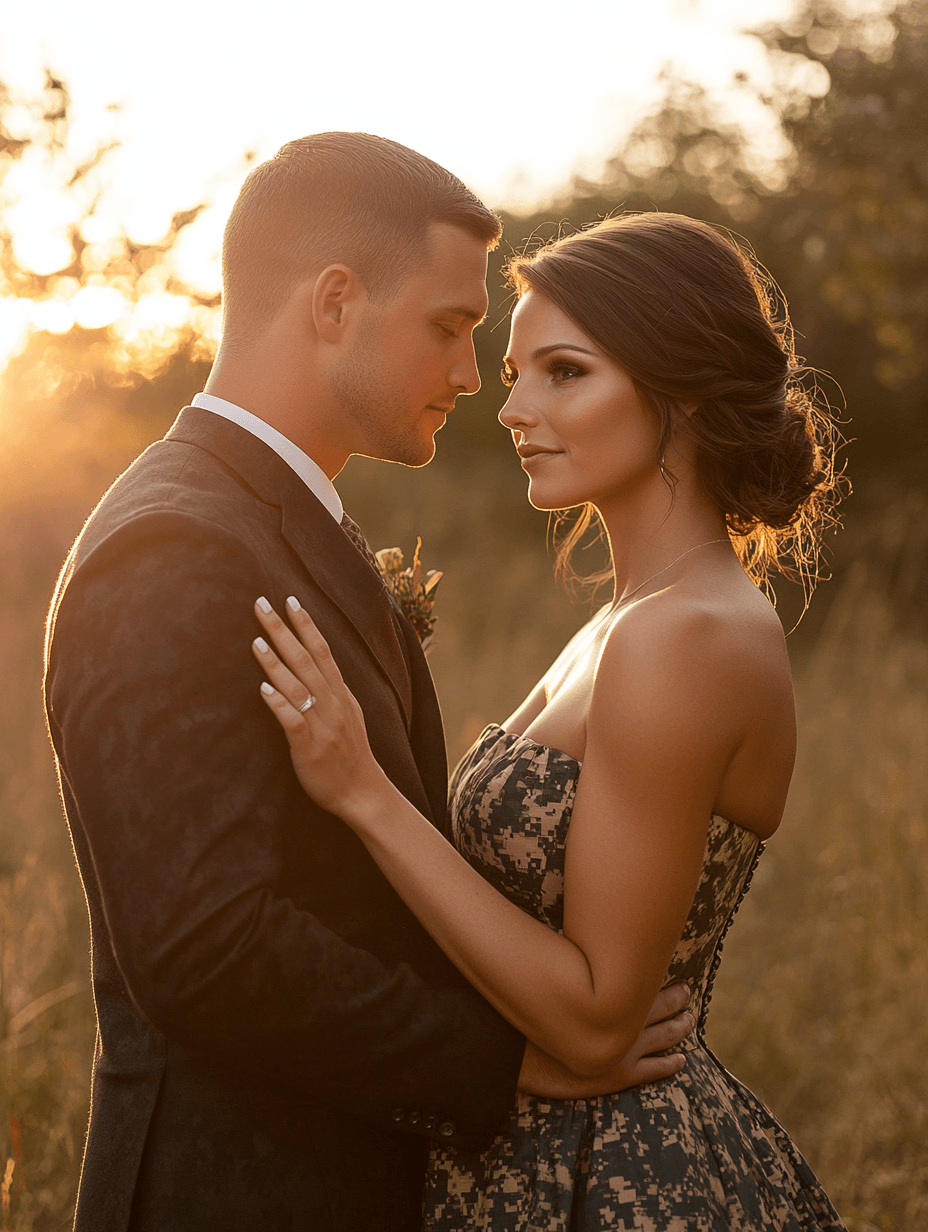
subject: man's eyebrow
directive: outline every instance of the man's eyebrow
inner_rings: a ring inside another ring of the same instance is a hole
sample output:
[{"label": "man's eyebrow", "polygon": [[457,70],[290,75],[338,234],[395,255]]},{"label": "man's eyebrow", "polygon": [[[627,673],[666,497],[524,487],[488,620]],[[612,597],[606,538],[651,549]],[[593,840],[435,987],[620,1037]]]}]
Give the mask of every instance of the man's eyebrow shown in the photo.
[{"label": "man's eyebrow", "polygon": [[[596,353],[590,350],[574,344],[568,343],[555,343],[536,349],[531,356],[532,359],[539,359],[557,350],[567,350],[574,351],[596,357]],[[512,365],[511,357],[507,354],[503,360],[504,363]]]},{"label": "man's eyebrow", "polygon": [[450,306],[443,310],[450,315],[456,315],[474,322],[479,325],[486,319],[487,312],[481,313],[469,307],[456,307]]}]

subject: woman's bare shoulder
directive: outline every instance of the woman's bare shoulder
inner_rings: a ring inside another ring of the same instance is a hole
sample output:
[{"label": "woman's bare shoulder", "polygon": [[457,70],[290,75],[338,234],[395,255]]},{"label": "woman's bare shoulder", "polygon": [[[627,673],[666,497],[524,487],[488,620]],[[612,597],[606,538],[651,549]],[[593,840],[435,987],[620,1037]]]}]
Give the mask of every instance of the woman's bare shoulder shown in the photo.
[{"label": "woman's bare shoulder", "polygon": [[723,700],[742,696],[745,690],[788,672],[783,628],[770,602],[745,578],[743,587],[737,581],[716,590],[698,592],[682,587],[660,591],[616,614],[604,639],[596,676],[596,686],[621,706],[621,697],[630,698],[640,691],[654,690],[658,698],[665,692],[682,703],[687,697]]}]

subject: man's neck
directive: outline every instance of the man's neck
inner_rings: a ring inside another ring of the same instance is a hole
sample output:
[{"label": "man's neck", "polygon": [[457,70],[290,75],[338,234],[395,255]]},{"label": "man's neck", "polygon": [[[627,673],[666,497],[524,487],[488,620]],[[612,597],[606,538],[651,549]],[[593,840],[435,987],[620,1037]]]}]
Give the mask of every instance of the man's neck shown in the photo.
[{"label": "man's neck", "polygon": [[205,386],[205,392],[241,407],[264,421],[313,459],[331,481],[343,468],[352,452],[346,443],[341,442],[338,418],[331,413],[325,391],[305,372],[296,373],[290,364],[269,362],[266,355],[254,351],[251,355],[230,355],[221,349]]}]

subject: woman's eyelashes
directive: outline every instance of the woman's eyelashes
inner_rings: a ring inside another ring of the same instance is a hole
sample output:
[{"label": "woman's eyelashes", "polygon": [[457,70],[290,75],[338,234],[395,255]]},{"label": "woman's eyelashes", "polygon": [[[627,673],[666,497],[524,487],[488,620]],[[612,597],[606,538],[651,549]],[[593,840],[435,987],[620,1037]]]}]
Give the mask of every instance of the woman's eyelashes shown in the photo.
[{"label": "woman's eyelashes", "polygon": [[[544,371],[555,384],[563,384],[569,381],[580,378],[586,375],[588,370],[584,366],[562,358],[552,357],[544,364]],[[502,383],[508,387],[514,386],[520,375],[518,370],[511,363],[505,362],[501,370],[500,375]]]},{"label": "woman's eyelashes", "polygon": [[546,364],[546,369],[555,383],[562,384],[570,380],[577,379],[585,375],[587,370],[581,365],[554,357]]}]

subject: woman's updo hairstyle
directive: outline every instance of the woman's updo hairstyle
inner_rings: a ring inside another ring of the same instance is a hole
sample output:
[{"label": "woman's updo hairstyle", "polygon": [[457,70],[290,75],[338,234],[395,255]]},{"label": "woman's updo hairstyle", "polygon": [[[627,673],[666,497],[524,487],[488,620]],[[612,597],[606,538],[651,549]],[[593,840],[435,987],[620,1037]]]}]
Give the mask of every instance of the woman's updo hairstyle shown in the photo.
[{"label": "woman's updo hairstyle", "polygon": [[[814,376],[796,356],[786,306],[764,269],[732,240],[702,222],[675,213],[628,213],[551,242],[531,255],[512,258],[508,278],[519,296],[532,289],[549,299],[627,372],[660,419],[660,464],[672,489],[672,444],[675,433],[696,443],[699,478],[722,512],[743,566],[757,584],[766,587],[772,570],[802,584],[807,598],[817,579],[823,530],[836,524],[835,510],[843,483],[834,458],[842,439],[826,403],[819,404]],[[562,544],[558,569],[566,575],[568,556],[595,516],[589,505]]]}]

